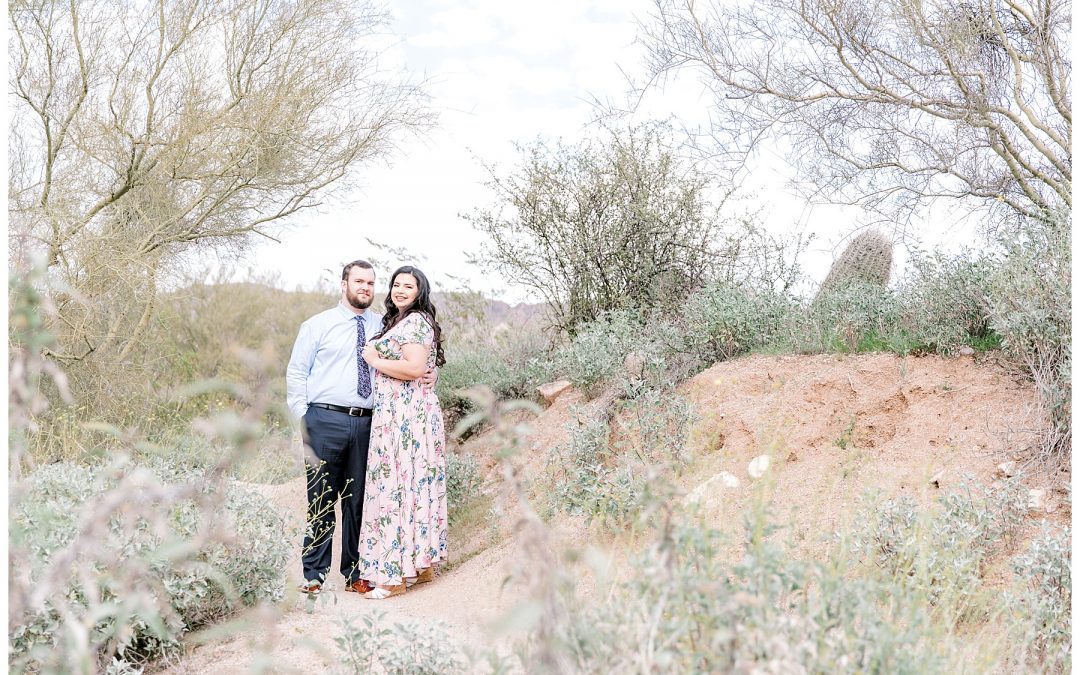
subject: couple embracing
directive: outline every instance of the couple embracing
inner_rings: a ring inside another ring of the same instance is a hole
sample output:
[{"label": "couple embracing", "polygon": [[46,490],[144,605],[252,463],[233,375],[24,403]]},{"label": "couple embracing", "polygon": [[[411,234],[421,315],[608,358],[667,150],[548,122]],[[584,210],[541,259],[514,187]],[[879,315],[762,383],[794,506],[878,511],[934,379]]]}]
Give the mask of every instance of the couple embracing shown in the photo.
[{"label": "couple embracing", "polygon": [[348,590],[370,599],[383,599],[404,593],[408,586],[433,580],[436,565],[447,558],[447,515],[443,416],[434,390],[435,368],[444,364],[441,333],[426,276],[413,266],[400,267],[391,277],[384,315],[370,309],[375,296],[375,272],[370,263],[359,259],[343,267],[340,304],[305,321],[300,328],[287,369],[287,401],[292,414],[299,419],[305,448],[308,508],[302,559],[305,580],[299,589],[310,594],[319,593],[331,567],[335,503],[341,499],[341,570]]}]

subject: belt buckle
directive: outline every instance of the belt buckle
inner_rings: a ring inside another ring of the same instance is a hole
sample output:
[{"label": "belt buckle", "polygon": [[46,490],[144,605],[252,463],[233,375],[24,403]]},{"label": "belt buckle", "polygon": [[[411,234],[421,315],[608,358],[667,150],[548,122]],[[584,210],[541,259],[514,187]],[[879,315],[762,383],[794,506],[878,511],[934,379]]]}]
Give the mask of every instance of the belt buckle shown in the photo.
[{"label": "belt buckle", "polygon": [[352,416],[363,417],[363,408],[359,407],[350,407],[348,410],[348,414]]}]

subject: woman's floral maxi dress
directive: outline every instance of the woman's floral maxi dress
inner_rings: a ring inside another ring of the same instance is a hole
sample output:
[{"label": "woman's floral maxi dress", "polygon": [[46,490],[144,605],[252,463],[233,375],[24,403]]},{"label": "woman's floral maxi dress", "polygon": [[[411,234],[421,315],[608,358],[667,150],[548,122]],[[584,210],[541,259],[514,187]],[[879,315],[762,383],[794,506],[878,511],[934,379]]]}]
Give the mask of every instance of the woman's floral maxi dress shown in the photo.
[{"label": "woman's floral maxi dress", "polygon": [[[445,462],[445,437],[443,417],[434,389],[412,381],[399,380],[377,372],[374,383],[374,409],[368,455],[360,543],[360,577],[376,585],[396,585],[419,571],[447,558],[447,516]],[[402,359],[401,345],[415,343],[429,347],[428,367],[435,367],[434,329],[421,314],[412,313],[373,344],[384,358]]]}]

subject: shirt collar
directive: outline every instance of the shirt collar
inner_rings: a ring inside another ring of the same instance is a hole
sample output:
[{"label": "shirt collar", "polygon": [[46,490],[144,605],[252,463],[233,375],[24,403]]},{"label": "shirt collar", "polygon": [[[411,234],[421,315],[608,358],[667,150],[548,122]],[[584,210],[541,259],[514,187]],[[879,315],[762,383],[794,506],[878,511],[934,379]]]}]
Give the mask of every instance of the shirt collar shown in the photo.
[{"label": "shirt collar", "polygon": [[346,304],[344,300],[339,300],[337,307],[337,309],[343,318],[354,319],[358,316],[366,318],[370,312],[370,307],[361,314],[357,314],[350,309]]}]

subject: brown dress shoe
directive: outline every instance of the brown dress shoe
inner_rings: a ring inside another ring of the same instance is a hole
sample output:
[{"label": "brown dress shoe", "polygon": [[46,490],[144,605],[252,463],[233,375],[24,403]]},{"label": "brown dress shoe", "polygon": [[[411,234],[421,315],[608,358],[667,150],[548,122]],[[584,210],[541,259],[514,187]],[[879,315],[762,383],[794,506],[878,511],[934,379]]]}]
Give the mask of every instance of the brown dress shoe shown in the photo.
[{"label": "brown dress shoe", "polygon": [[362,594],[370,592],[374,587],[365,580],[362,579],[346,584],[345,589],[348,592],[354,592]]},{"label": "brown dress shoe", "polygon": [[321,582],[317,580],[306,580],[298,586],[298,590],[301,592],[312,596],[317,595],[321,592]]}]

